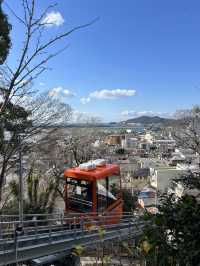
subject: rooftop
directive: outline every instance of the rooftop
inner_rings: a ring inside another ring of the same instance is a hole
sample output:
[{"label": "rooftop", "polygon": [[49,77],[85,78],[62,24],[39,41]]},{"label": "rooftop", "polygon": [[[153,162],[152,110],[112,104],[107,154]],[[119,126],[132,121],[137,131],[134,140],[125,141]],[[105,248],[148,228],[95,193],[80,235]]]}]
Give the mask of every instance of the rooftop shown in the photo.
[{"label": "rooftop", "polygon": [[94,169],[86,171],[87,170],[83,170],[78,167],[67,169],[64,172],[64,176],[67,177],[72,177],[78,179],[83,179],[87,180],[92,181],[104,178],[111,175],[118,174],[120,170],[119,166],[114,164],[107,164],[103,166],[99,166]]}]

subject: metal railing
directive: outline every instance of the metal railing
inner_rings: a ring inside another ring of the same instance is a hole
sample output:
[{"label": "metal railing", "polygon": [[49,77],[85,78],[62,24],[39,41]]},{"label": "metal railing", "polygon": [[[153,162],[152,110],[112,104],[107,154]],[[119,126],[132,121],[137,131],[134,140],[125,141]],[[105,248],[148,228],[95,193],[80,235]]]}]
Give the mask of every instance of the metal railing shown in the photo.
[{"label": "metal railing", "polygon": [[[22,228],[18,216],[6,216],[0,217],[1,220],[0,225],[0,265],[6,265],[6,263],[10,263],[29,260],[35,258],[44,256],[64,251],[70,253],[72,248],[77,244],[81,244],[85,246],[90,245],[95,241],[96,242],[100,241],[99,232],[99,227],[104,229],[103,237],[105,241],[118,238],[119,236],[119,231],[122,237],[129,237],[142,231],[143,223],[129,213],[123,214],[106,214],[99,216],[92,216],[91,213],[86,214],[80,213],[75,214],[71,214],[67,217],[60,214],[44,214],[24,215],[23,227]],[[114,221],[119,221],[115,225],[110,223]]]}]

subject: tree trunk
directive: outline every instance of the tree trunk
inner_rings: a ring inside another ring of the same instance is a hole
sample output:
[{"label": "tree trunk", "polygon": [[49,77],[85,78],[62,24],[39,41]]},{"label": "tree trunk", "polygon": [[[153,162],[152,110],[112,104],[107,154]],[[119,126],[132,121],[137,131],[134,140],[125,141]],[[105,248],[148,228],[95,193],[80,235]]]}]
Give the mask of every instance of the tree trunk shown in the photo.
[{"label": "tree trunk", "polygon": [[5,157],[3,160],[0,176],[0,203],[2,199],[3,186],[5,177],[5,174],[7,166],[7,162],[5,161]]}]

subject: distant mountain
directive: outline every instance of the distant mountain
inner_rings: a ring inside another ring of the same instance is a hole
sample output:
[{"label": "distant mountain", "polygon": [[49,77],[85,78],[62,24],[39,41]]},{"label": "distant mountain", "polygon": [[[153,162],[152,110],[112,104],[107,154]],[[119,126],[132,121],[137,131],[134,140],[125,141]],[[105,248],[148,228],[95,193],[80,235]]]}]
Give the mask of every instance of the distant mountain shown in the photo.
[{"label": "distant mountain", "polygon": [[174,122],[176,120],[174,119],[162,118],[158,116],[151,117],[149,116],[142,116],[140,117],[129,119],[123,122],[126,124],[131,123],[148,124],[170,124]]}]

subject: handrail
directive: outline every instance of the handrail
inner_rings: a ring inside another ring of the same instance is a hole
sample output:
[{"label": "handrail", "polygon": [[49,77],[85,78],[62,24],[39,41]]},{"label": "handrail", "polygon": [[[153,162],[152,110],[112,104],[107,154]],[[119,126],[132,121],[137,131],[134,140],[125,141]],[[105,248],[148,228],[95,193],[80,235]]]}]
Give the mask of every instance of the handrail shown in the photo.
[{"label": "handrail", "polygon": [[[73,212],[75,213],[62,214],[64,213],[56,214],[27,214],[29,215],[24,214],[24,221],[22,222],[27,222],[29,221],[34,222],[34,220],[32,219],[27,220],[26,217],[36,217],[34,218],[41,217],[56,217],[52,219],[38,219],[35,221],[43,221],[43,222],[47,220],[52,220],[65,219],[78,216],[83,215],[83,213],[83,212]],[[6,219],[4,218],[18,218],[18,220],[10,220],[6,222],[15,222],[13,221],[19,222],[19,216],[12,215],[10,216],[0,216],[0,224],[4,222],[5,222]],[[110,215],[110,216],[114,216],[114,215],[123,217],[132,216],[133,216],[133,213],[127,212],[125,212],[121,214],[120,211],[118,214],[117,212],[115,213]],[[105,212],[87,212],[85,213],[84,213],[84,217],[85,215],[92,216],[101,216],[105,214]],[[105,215],[108,216],[108,214]]]},{"label": "handrail", "polygon": [[[45,213],[47,214],[43,213],[39,214],[37,213],[28,214],[24,213],[23,216],[23,217],[30,216],[30,217],[35,216],[51,216],[64,214],[62,213],[64,212],[60,212],[56,213],[58,212],[55,212],[51,213]],[[6,217],[19,217],[19,215],[17,214],[13,214],[15,215],[9,214],[11,215],[0,215],[0,219]],[[132,215],[134,213],[132,212],[124,212],[121,214],[126,214],[124,215],[128,214]],[[76,212],[76,214],[81,214],[81,212],[79,213],[80,212]],[[97,212],[92,212],[97,214],[99,213]]]},{"label": "handrail", "polygon": [[[62,224],[64,225],[69,224],[74,224],[81,220],[84,223],[89,222],[93,223],[97,221],[102,221],[106,222],[112,219],[118,219],[122,221],[126,219],[133,218],[134,218],[133,214],[127,213],[128,214],[114,213],[113,214],[107,213],[103,213],[96,215],[93,213],[72,213],[69,215],[65,216],[61,216],[44,219],[25,220],[23,221],[23,225],[24,229],[34,229],[37,227],[38,229],[46,226],[50,226]],[[17,227],[17,226],[21,224],[20,220],[13,220],[11,221],[0,221],[0,235],[4,232],[14,231]]]},{"label": "handrail", "polygon": [[72,229],[75,225],[75,229],[77,226],[84,227],[87,229],[96,228],[96,226],[104,226],[112,221],[126,223],[128,220],[134,222],[135,218],[132,213],[122,213],[124,214],[118,213],[88,213],[71,213],[68,215],[46,215],[40,216],[40,213],[34,216],[39,218],[35,219],[25,219],[22,224],[20,220],[13,219],[5,221],[0,221],[0,240],[8,239],[12,239],[16,235],[16,231],[20,227],[22,231],[25,235],[33,234],[38,235],[49,230],[53,232],[56,232],[60,230],[67,230]]},{"label": "handrail", "polygon": [[[22,225],[20,222],[19,216],[14,216],[0,217],[0,244],[0,266],[9,265],[7,264],[29,261],[39,257],[47,256],[62,252],[67,256],[77,244],[83,245],[86,248],[93,245],[93,243],[98,243],[105,241],[129,239],[137,237],[141,234],[145,223],[139,217],[135,217],[133,213],[127,212],[109,213],[97,213],[89,212],[87,213],[74,213],[66,214],[62,213],[44,214],[30,214],[26,215]],[[114,224],[109,223],[113,218],[118,222]],[[103,236],[100,238],[100,228],[103,228]],[[32,217],[36,217],[36,219],[31,219]]]}]

